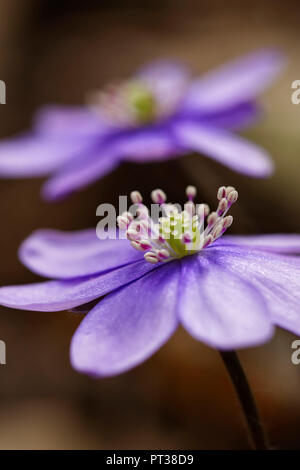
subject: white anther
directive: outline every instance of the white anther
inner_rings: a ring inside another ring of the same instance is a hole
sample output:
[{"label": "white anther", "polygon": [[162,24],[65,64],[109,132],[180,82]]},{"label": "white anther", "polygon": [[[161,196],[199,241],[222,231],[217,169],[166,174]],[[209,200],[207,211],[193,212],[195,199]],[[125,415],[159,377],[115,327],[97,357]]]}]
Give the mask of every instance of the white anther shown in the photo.
[{"label": "white anther", "polygon": [[165,260],[169,259],[170,255],[169,251],[165,249],[160,249],[162,250],[158,250],[156,254],[157,254],[158,258],[161,260]]},{"label": "white anther", "polygon": [[188,199],[192,201],[195,197],[197,193],[197,191],[196,187],[189,185],[191,186],[187,186],[186,190],[186,194],[188,198]]},{"label": "white anther", "polygon": [[223,220],[223,228],[225,229],[229,228],[232,224],[233,220],[233,218],[230,214],[229,216],[226,216]]},{"label": "white anther", "polygon": [[209,227],[213,226],[216,222],[218,218],[218,216],[216,212],[212,212],[208,217],[207,219],[207,223]]},{"label": "white anther", "polygon": [[197,207],[197,213],[201,220],[202,219],[205,217],[207,217],[210,211],[210,209],[208,205],[206,204],[199,204]]},{"label": "white anther", "polygon": [[152,247],[151,243],[148,241],[143,239],[139,241],[140,246],[143,251],[145,251],[151,249]]},{"label": "white anther", "polygon": [[217,195],[217,199],[220,200],[221,200],[221,199],[226,197],[226,188],[225,186],[221,186],[218,190]]},{"label": "white anther", "polygon": [[117,222],[120,229],[124,230],[127,229],[130,222],[127,217],[119,216],[117,218]]},{"label": "white anther", "polygon": [[159,261],[157,255],[155,253],[151,252],[148,252],[144,254],[144,257],[146,261],[152,264],[155,264]]},{"label": "white anther", "polygon": [[130,243],[132,247],[139,251],[144,251],[141,246],[139,242],[134,240],[130,240],[132,241]]},{"label": "white anther", "polygon": [[143,199],[141,193],[138,191],[134,191],[132,192],[131,192],[130,196],[131,198],[131,202],[132,200],[133,204],[139,204],[141,203]]},{"label": "white anther", "polygon": [[167,198],[166,194],[160,189],[156,189],[151,192],[151,197],[153,202],[157,204],[161,204],[165,203],[165,202]]},{"label": "white anther", "polygon": [[230,204],[232,204],[236,202],[238,198],[238,192],[236,190],[232,190],[232,192],[231,190],[227,196],[227,199]]},{"label": "white anther", "polygon": [[219,203],[217,211],[218,215],[220,215],[227,209],[228,203],[228,202],[226,198],[222,198]]},{"label": "white anther", "polygon": [[235,190],[235,188],[231,186],[227,186],[226,189],[226,198],[231,191]]}]

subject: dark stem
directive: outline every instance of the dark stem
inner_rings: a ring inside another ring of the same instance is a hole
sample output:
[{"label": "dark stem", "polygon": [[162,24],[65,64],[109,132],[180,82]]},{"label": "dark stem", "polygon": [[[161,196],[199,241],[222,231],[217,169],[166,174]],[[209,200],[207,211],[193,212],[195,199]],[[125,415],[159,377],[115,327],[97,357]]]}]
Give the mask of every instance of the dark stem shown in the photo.
[{"label": "dark stem", "polygon": [[257,406],[248,381],[237,354],[235,351],[219,351],[223,361],[232,381],[245,417],[247,423],[253,446],[255,450],[269,450],[268,442],[259,414]]}]

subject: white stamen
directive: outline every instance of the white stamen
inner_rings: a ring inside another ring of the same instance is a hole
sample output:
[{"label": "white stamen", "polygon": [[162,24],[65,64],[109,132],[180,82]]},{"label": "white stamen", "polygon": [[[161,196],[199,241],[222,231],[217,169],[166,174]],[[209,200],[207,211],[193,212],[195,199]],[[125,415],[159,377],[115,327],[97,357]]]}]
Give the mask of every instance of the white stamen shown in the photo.
[{"label": "white stamen", "polygon": [[170,253],[169,251],[165,249],[162,249],[157,252],[158,259],[159,258],[161,260],[166,260],[170,258]]},{"label": "white stamen", "polygon": [[227,199],[230,204],[232,204],[236,202],[238,198],[238,192],[235,190],[233,190],[229,192],[227,196]]},{"label": "white stamen", "polygon": [[226,229],[230,227],[231,226],[233,221],[233,218],[230,214],[229,216],[226,216],[223,220],[223,227]]},{"label": "white stamen", "polygon": [[127,218],[122,216],[118,216],[117,219],[118,226],[121,228],[119,229],[126,230],[130,222]]},{"label": "white stamen", "polygon": [[217,214],[220,215],[227,209],[228,203],[227,199],[226,198],[222,198],[219,203],[217,211]]},{"label": "white stamen", "polygon": [[231,186],[227,186],[229,187],[226,187],[226,198],[230,192],[234,190],[235,190],[235,188]]},{"label": "white stamen", "polygon": [[204,240],[202,248],[205,248],[211,244],[213,240],[213,236],[211,235],[209,235],[205,237]]},{"label": "white stamen", "polygon": [[132,192],[131,192],[130,196],[131,198],[131,202],[132,200],[133,204],[139,204],[141,203],[143,199],[141,193],[138,191],[134,191]]},{"label": "white stamen", "polygon": [[146,252],[148,253],[145,253],[144,257],[146,261],[152,264],[156,264],[158,262],[158,258],[155,254],[151,252]]},{"label": "white stamen", "polygon": [[216,212],[211,212],[207,219],[207,223],[208,227],[209,227],[213,226],[216,222],[218,218],[218,216]]},{"label": "white stamen", "polygon": [[166,194],[160,189],[156,189],[151,192],[151,197],[153,202],[157,204],[161,204],[165,203],[165,202],[167,198]]},{"label": "white stamen", "polygon": [[226,197],[226,188],[225,186],[221,186],[218,190],[217,195],[217,199],[220,200],[221,200],[221,199]]},{"label": "white stamen", "polygon": [[196,187],[189,185],[191,186],[187,186],[186,190],[186,194],[189,200],[191,201],[196,197],[197,191]]}]

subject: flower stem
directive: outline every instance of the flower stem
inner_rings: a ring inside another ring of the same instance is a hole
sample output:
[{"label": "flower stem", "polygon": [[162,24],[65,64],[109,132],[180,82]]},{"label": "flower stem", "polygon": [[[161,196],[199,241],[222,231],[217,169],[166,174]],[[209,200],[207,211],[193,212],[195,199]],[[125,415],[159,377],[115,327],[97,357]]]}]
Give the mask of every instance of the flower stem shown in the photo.
[{"label": "flower stem", "polygon": [[237,354],[235,351],[219,351],[219,352],[234,386],[236,392],[245,417],[253,446],[255,450],[267,450],[269,449],[267,437],[264,430],[259,414],[257,406],[248,381]]}]

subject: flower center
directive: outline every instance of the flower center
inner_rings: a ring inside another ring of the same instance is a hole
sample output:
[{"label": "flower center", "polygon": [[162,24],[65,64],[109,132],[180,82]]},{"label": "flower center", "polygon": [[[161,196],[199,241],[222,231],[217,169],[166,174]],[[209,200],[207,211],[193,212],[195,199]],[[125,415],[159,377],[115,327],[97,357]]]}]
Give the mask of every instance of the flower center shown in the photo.
[{"label": "flower center", "polygon": [[149,86],[145,82],[137,80],[129,80],[122,83],[114,85],[109,85],[102,90],[95,93],[91,96],[90,102],[92,106],[100,111],[107,120],[118,125],[138,125],[150,123],[158,117],[158,105],[155,95]]},{"label": "flower center", "polygon": [[137,191],[131,192],[131,197],[135,210],[135,216],[130,212],[125,212],[117,218],[120,229],[126,230],[126,235],[134,249],[146,252],[144,256],[147,262],[154,263],[163,262],[193,254],[202,250],[210,245],[222,235],[232,223],[233,219],[232,215],[226,215],[232,204],[236,202],[238,195],[237,191],[231,186],[218,188],[217,197],[219,201],[216,211],[211,212],[207,204],[195,204],[196,188],[188,185],[186,192],[188,199],[182,211],[178,205],[167,203],[165,193],[160,189],[152,191],[151,196],[153,203],[151,207],[151,217],[148,209],[142,202],[142,195]]}]

